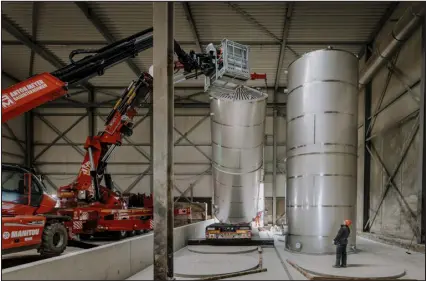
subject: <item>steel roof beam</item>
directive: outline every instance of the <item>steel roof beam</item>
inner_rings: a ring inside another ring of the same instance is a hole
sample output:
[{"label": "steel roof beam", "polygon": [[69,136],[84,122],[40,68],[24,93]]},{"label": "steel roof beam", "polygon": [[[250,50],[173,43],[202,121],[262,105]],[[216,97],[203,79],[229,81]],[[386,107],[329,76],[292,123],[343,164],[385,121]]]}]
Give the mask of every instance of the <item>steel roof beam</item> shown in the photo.
[{"label": "steel roof beam", "polygon": [[[101,34],[106,40],[109,44],[113,43],[117,41],[115,37],[114,37],[106,26],[100,19],[89,5],[87,2],[74,2],[77,7],[83,12],[86,17]],[[126,62],[131,69],[135,74],[136,76],[140,75],[142,71],[141,70],[132,60],[128,59]]]},{"label": "steel roof beam", "polygon": [[13,81],[15,83],[21,82],[20,81],[20,80],[7,72],[6,72],[2,70],[2,75]]},{"label": "steel roof beam", "polygon": [[200,42],[199,34],[198,34],[195,22],[192,15],[190,5],[189,7],[189,2],[182,2],[182,4],[185,14],[187,20],[190,26],[191,31],[193,35],[195,42],[196,45],[200,52],[202,52],[202,45]]},{"label": "steel roof beam", "polygon": [[[2,27],[9,33],[26,46],[57,68],[61,68],[67,65],[64,62],[52,52],[42,45],[36,43],[30,35],[29,35],[17,25],[6,15],[2,13]],[[81,86],[90,91],[94,88],[90,83],[85,83]]]},{"label": "steel roof beam", "polygon": [[[81,103],[73,103],[75,104],[60,102],[61,103],[56,102],[52,102],[43,105],[38,108],[87,108],[91,107],[100,108],[110,108],[114,106],[114,103],[104,104],[98,104],[96,103],[92,104],[80,102]],[[174,107],[177,108],[197,108],[201,109],[206,108],[206,109],[210,108],[210,104],[208,103],[174,103]],[[278,107],[285,107],[287,103],[268,103],[267,107],[269,108]],[[149,108],[151,105],[151,103],[141,104],[140,108]]]},{"label": "steel roof beam", "polygon": [[368,45],[373,45],[374,40],[375,40],[382,29],[397,8],[400,2],[398,1],[394,1],[396,2],[391,2],[377,23],[375,27],[369,37],[366,43],[359,53],[358,56],[360,59],[365,53],[366,49]]},{"label": "steel roof beam", "polygon": [[[345,46],[364,46],[368,43],[365,41],[288,41],[287,44],[289,46],[307,46],[322,45]],[[61,41],[53,40],[40,40],[36,42],[41,45],[48,46],[88,46],[103,47],[107,45],[107,43],[103,41],[73,41],[59,40]],[[238,42],[245,45],[256,46],[277,46],[282,44],[276,41],[244,41],[238,41]],[[4,40],[6,41],[2,41],[2,45],[7,46],[19,46],[24,44],[18,41]],[[196,41],[180,41],[180,46],[190,46],[197,45]],[[222,43],[218,41],[200,41],[200,46],[211,44],[209,43],[217,44]]]},{"label": "steel roof beam", "polygon": [[240,6],[231,2],[227,2],[228,6],[241,15],[247,20],[255,25],[260,29],[263,31],[280,44],[281,44],[281,39],[279,38],[265,27],[265,26],[260,23],[251,15],[247,12],[243,10]]},{"label": "steel roof beam", "polygon": [[[231,3],[233,2],[227,2],[228,6],[229,6],[234,10],[241,15],[247,20],[255,25],[267,34],[277,42],[277,45],[282,45],[282,40],[279,38],[260,23],[251,15],[245,11],[239,6],[236,4]],[[297,56],[300,56],[297,52],[287,45],[286,47],[294,54]],[[240,42],[238,42],[242,44],[244,43]],[[245,44],[248,45],[250,44]]]},{"label": "steel roof beam", "polygon": [[[32,7],[32,36],[36,41],[37,36],[37,32],[39,20],[39,14],[40,2],[33,2]],[[35,50],[31,50],[29,66],[29,76],[35,75],[34,74],[35,54]]]}]

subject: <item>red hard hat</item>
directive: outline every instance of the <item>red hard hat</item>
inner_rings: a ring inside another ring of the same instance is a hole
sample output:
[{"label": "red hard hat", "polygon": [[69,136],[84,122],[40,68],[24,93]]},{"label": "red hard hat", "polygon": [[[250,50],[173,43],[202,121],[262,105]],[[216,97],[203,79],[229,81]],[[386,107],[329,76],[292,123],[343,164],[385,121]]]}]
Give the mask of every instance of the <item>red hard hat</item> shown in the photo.
[{"label": "red hard hat", "polygon": [[344,221],[346,226],[350,226],[352,223],[352,221],[350,220],[346,220]]}]

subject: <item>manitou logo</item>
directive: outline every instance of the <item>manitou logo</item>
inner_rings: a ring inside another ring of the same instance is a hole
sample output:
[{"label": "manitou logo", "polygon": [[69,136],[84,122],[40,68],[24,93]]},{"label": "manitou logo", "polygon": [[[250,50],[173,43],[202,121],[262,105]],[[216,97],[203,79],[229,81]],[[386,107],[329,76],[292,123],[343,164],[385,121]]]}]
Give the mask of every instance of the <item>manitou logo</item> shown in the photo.
[{"label": "manitou logo", "polygon": [[[40,230],[38,229],[29,229],[31,230],[27,230],[13,231],[11,233],[11,238],[17,238],[22,237],[33,236],[38,235]],[[4,235],[3,238],[5,238]]]},{"label": "manitou logo", "polygon": [[85,175],[89,175],[88,176],[90,175],[90,170],[91,166],[90,161],[88,161],[84,163],[81,167],[81,173]]},{"label": "manitou logo", "polygon": [[16,103],[6,94],[5,94],[3,95],[2,96],[2,108],[7,108],[11,106]]},{"label": "manitou logo", "polygon": [[2,236],[4,240],[5,239],[6,240],[10,238],[10,233],[6,231],[7,232],[4,232]]}]

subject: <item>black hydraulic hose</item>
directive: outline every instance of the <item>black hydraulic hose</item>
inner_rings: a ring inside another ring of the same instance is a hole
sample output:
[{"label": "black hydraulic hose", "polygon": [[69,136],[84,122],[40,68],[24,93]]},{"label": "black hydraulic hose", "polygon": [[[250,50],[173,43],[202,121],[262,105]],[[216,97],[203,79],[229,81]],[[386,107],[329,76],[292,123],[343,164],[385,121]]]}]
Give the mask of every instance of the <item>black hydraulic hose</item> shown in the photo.
[{"label": "black hydraulic hose", "polygon": [[102,75],[106,69],[115,65],[129,58],[134,57],[140,52],[150,48],[153,46],[153,29],[150,28],[97,50],[75,50],[70,55],[71,60],[75,54],[84,53],[93,53],[93,55],[89,55],[62,68],[51,73],[54,76],[71,85],[98,75]]},{"label": "black hydraulic hose", "polygon": [[[69,85],[75,84],[89,79],[95,76],[102,76],[107,69],[125,60],[136,56],[143,51],[153,47],[153,28],[150,28],[96,50],[94,49],[81,49],[72,51],[69,56],[71,63],[68,65],[51,73],[51,74]],[[174,41],[174,51],[178,58],[179,62],[183,64],[185,72],[189,72],[201,70],[202,73],[206,75],[214,69],[214,64],[211,56],[204,54],[196,54],[192,50],[188,55],[181,47],[178,42]],[[73,57],[78,54],[92,54],[74,62]]]}]

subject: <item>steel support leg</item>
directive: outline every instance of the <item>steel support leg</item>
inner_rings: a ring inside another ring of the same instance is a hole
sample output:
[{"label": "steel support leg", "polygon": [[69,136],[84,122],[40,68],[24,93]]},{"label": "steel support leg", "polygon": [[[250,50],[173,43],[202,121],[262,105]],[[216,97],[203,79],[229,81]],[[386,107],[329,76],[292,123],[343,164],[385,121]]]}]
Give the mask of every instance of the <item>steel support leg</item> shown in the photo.
[{"label": "steel support leg", "polygon": [[[277,202],[277,164],[278,166],[277,159],[277,137],[278,131],[277,108],[274,108],[273,113],[273,150],[272,155],[273,153],[273,159],[272,192],[272,225],[276,225]],[[274,103],[277,99],[276,97],[277,93],[275,92],[274,92]]]},{"label": "steel support leg", "polygon": [[418,191],[417,218],[418,222],[417,223],[419,227],[421,233],[420,237],[417,237],[417,243],[425,243],[425,224],[426,216],[425,212],[426,200],[426,151],[425,147],[426,137],[426,124],[425,120],[426,101],[426,52],[426,16],[424,16],[423,23],[422,39],[421,60],[421,81],[420,104],[420,112],[419,119],[420,123],[419,132],[420,136],[419,147],[420,156],[419,159],[418,186],[419,184]]},{"label": "steel support leg", "polygon": [[[150,164],[151,172],[153,172],[153,158],[154,148],[153,143],[154,128],[153,115],[153,111],[152,107],[151,107],[149,115],[150,121],[150,157],[151,159]],[[152,195],[154,191],[154,178],[152,173],[150,176],[150,194]],[[153,95],[151,95],[151,106],[153,103]]]},{"label": "steel support leg", "polygon": [[173,206],[172,193],[174,184],[173,175],[173,155],[174,143],[173,139],[174,127],[174,104],[173,71],[174,45],[173,29],[174,17],[174,2],[153,2],[153,9],[154,44],[153,57],[154,73],[153,116],[153,152],[154,206],[154,280],[167,280],[172,279],[174,274],[173,263]]}]

